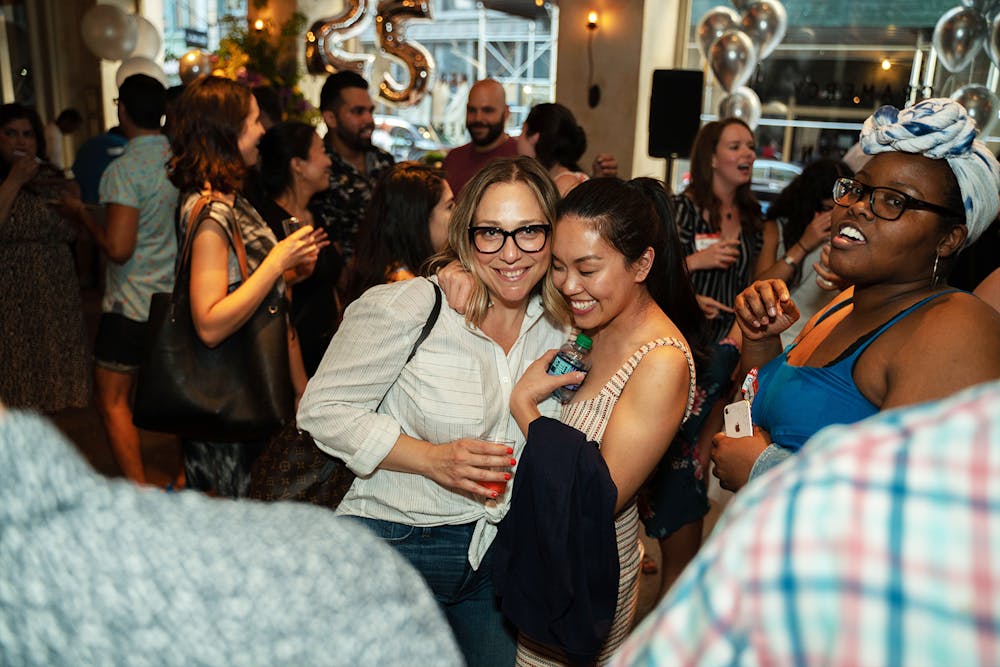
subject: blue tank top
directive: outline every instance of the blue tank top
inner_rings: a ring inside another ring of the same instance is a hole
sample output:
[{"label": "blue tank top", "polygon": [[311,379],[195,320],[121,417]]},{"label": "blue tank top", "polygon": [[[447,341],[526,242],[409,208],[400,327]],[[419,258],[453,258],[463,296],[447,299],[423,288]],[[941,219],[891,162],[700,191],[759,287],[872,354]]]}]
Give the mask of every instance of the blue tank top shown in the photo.
[{"label": "blue tank top", "polygon": [[[787,355],[796,345],[790,345],[777,357],[760,369],[758,379],[759,390],[753,401],[753,422],[770,433],[772,443],[795,452],[815,433],[829,425],[854,423],[877,413],[880,409],[863,396],[853,380],[854,364],[869,345],[897,322],[930,301],[958,290],[949,290],[929,296],[907,308],[873,331],[852,344],[840,357],[823,367],[793,366],[788,363]],[[852,297],[837,304],[824,313],[817,324],[839,309],[854,302]]]}]

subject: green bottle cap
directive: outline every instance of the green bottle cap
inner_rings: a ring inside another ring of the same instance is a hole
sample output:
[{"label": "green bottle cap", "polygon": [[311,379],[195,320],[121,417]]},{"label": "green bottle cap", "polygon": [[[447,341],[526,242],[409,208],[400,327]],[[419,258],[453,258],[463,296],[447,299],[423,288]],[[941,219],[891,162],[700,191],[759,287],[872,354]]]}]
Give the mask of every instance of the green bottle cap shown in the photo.
[{"label": "green bottle cap", "polygon": [[588,350],[592,348],[592,339],[583,333],[579,333],[576,338],[576,343],[582,348]]}]

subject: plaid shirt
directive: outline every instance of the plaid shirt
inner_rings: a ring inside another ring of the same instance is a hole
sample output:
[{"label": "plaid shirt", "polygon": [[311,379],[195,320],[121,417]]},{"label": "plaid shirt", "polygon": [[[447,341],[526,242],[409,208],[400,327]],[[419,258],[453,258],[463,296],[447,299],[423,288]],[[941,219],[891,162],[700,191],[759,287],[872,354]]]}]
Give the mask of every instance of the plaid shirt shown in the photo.
[{"label": "plaid shirt", "polygon": [[710,539],[659,607],[645,620],[616,657],[614,665],[1000,665],[1000,382],[991,382],[938,402],[887,412],[854,425],[826,428],[800,453],[739,493]]},{"label": "plaid shirt", "polygon": [[385,169],[395,164],[390,154],[374,146],[365,153],[366,173],[362,174],[352,165],[344,160],[327,146],[327,153],[331,159],[330,188],[314,195],[309,203],[309,208],[318,222],[327,230],[331,240],[339,246],[346,262],[352,257],[358,228],[364,218],[374,185]]}]

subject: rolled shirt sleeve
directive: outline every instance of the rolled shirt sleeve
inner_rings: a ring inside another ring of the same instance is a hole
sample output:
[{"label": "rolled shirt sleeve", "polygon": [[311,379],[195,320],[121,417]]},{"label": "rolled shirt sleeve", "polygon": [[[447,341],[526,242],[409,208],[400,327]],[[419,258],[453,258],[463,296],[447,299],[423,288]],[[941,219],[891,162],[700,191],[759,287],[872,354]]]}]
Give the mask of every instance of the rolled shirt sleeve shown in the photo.
[{"label": "rolled shirt sleeve", "polygon": [[309,381],[300,403],[297,418],[299,426],[310,433],[321,449],[344,460],[348,467],[359,476],[369,476],[390,452],[402,431],[400,425],[393,416],[376,412],[386,394],[398,378],[433,306],[434,298],[433,288],[428,281],[417,279],[405,283],[377,286],[351,304],[316,373]]}]

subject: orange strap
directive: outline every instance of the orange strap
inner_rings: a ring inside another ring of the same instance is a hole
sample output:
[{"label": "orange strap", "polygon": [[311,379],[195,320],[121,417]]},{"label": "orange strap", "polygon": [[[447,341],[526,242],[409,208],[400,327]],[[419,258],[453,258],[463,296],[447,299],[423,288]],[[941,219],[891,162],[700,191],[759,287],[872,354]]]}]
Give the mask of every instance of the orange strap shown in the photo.
[{"label": "orange strap", "polygon": [[803,366],[818,346],[826,339],[829,334],[853,309],[853,303],[842,307],[828,317],[820,321],[824,314],[841,302],[853,297],[854,287],[850,286],[839,294],[824,308],[814,314],[795,340],[796,345],[789,353],[787,358],[790,365],[797,366]]}]

